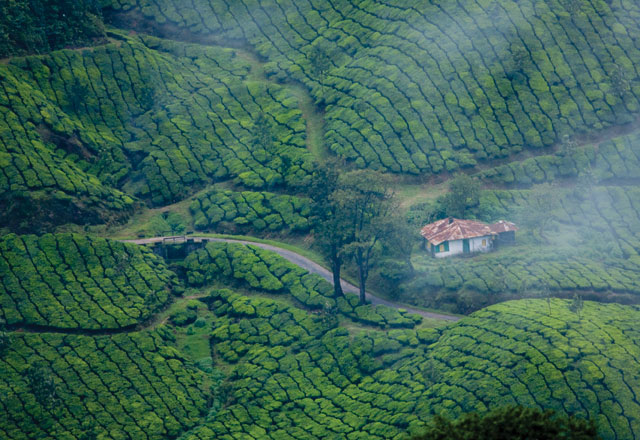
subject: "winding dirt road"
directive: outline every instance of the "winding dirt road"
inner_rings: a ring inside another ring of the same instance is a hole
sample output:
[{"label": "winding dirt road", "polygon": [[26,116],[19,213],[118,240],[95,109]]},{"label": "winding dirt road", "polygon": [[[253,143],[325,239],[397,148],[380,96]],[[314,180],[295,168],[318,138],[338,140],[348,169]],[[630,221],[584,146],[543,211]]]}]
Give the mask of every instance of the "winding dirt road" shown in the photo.
[{"label": "winding dirt road", "polygon": [[[187,236],[186,238],[194,240],[194,242],[201,242],[204,240],[214,242],[223,242],[238,243],[247,245],[251,245],[274,252],[291,262],[303,268],[308,271],[319,275],[333,285],[332,273],[323,267],[309,259],[301,255],[290,250],[267,244],[237,239],[196,236]],[[366,299],[372,304],[376,305],[378,304],[398,309],[403,309],[410,313],[417,314],[426,318],[455,322],[460,319],[458,316],[436,313],[410,307],[381,298],[367,292]],[[123,242],[141,245],[152,244],[162,242],[169,244],[176,243],[183,243],[185,239],[183,236],[175,237],[166,236],[168,237],[157,237],[140,239],[124,240],[119,240]],[[342,279],[341,284],[344,291],[357,294],[359,293],[358,287]]]}]

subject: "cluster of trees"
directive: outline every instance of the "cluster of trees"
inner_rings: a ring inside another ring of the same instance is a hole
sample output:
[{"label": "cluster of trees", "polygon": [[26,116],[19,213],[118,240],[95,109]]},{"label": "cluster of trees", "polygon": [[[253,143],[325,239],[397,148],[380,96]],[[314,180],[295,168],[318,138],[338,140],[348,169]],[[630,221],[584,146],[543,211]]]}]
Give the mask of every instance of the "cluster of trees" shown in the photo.
[{"label": "cluster of trees", "polygon": [[8,0],[0,3],[0,58],[31,53],[44,53],[67,46],[76,46],[94,43],[104,39],[105,33],[102,17],[100,1],[96,0]]},{"label": "cluster of trees", "polygon": [[331,266],[336,297],[343,294],[340,281],[341,269],[346,260],[353,262],[357,269],[360,292],[360,301],[364,304],[366,300],[366,284],[372,264],[385,250],[399,254],[406,260],[410,257],[412,244],[408,242],[414,237],[408,231],[408,226],[398,211],[388,176],[372,170],[361,170],[342,172],[332,161],[324,165],[319,165],[313,175],[308,195],[312,201],[311,212],[313,231],[317,244]]},{"label": "cluster of trees", "polygon": [[485,413],[474,412],[466,414],[454,420],[438,415],[429,424],[425,432],[412,438],[412,440],[523,440],[533,439],[538,440],[600,440],[594,421],[571,416],[562,415],[552,410],[542,410],[538,408],[530,408],[518,406],[507,406],[495,409]]}]

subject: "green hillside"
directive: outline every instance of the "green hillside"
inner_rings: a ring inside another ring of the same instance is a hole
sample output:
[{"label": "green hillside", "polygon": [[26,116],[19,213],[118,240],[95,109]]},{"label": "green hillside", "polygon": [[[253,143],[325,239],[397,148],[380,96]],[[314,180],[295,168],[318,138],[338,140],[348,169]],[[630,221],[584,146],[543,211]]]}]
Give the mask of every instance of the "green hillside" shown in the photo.
[{"label": "green hillside", "polygon": [[258,2],[210,0],[188,5],[170,0],[106,0],[108,14],[116,24],[143,17],[166,34],[177,28],[187,30],[189,38],[244,42],[268,60],[267,71],[274,79],[304,82],[325,111],[326,128],[325,141],[332,151],[362,166],[382,168],[393,172],[432,174],[473,166],[478,163],[552,145],[565,134],[588,133],[631,121],[638,110],[638,68],[638,3],[628,0],[509,1],[499,2],[465,0],[454,4],[422,1],[410,5],[396,1],[358,1],[298,2],[271,0]]},{"label": "green hillside", "polygon": [[[639,432],[635,394],[640,378],[634,367],[640,354],[635,327],[640,312],[637,307],[586,302],[580,307],[567,300],[523,300],[492,306],[441,329],[421,328],[418,320],[399,323],[369,320],[357,308],[355,314],[318,306],[304,298],[322,297],[331,300],[322,283],[265,251],[247,246],[211,243],[205,254],[219,262],[214,265],[202,255],[189,261],[189,282],[233,286],[234,290],[202,287],[189,301],[178,300],[152,330],[106,336],[94,336],[13,332],[0,360],[4,366],[0,384],[6,395],[0,429],[7,439],[31,436],[81,438],[86,431],[97,430],[99,438],[136,438],[143,431],[148,438],[289,438],[405,438],[406,431],[415,432],[435,413],[452,415],[513,404],[556,409],[560,412],[595,419],[603,439],[633,439]],[[53,381],[57,405],[51,406],[30,378],[31,367],[39,369]],[[261,257],[263,264],[237,264],[238,260]],[[383,317],[393,310],[380,307],[375,311]],[[194,278],[195,271],[208,276],[209,281]],[[252,265],[254,275],[241,270]],[[222,261],[222,253],[236,256]]]},{"label": "green hillside", "polygon": [[[18,205],[2,219],[4,225],[14,226],[16,216],[30,209],[30,199],[43,200],[37,204],[60,223],[75,222],[81,215],[83,222],[102,223],[106,221],[104,211],[109,209],[120,213],[131,208],[131,196],[156,205],[176,201],[214,180],[233,179],[251,188],[266,188],[291,183],[304,177],[308,154],[304,148],[304,130],[296,96],[287,88],[263,80],[252,73],[252,64],[232,50],[181,44],[146,37],[132,38],[120,36],[113,43],[84,51],[63,51],[40,57],[15,58],[1,68],[4,89],[2,106],[6,124],[2,132],[3,175],[1,183],[2,198]],[[64,209],[55,209],[60,200],[74,206],[79,215],[67,216]],[[261,142],[266,132],[270,135],[271,143]],[[34,226],[20,225],[23,230]]]},{"label": "green hillside", "polygon": [[67,234],[49,234],[38,237],[33,235],[18,236],[10,234],[0,238],[0,315],[6,324],[13,326],[38,326],[62,329],[109,330],[132,327],[146,320],[171,300],[172,288],[181,291],[174,274],[169,271],[163,261],[143,248],[97,238]]},{"label": "green hillside", "polygon": [[[640,334],[640,56],[640,3],[633,0],[462,0],[457,2],[381,0],[92,0],[12,0],[0,6],[0,439],[90,440],[409,439],[438,415],[449,418],[516,405],[539,408],[594,421],[603,440],[640,439]],[[517,224],[516,243],[484,254],[439,259],[427,253],[418,231],[425,224],[451,216],[488,222],[507,220]],[[344,295],[327,281],[342,279]]]}]

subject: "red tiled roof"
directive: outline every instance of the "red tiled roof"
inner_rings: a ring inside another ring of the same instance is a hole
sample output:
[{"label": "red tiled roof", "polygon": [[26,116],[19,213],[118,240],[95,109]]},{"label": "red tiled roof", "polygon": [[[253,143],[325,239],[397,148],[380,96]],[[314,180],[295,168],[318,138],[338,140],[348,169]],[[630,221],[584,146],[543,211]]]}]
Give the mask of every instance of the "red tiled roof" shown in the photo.
[{"label": "red tiled roof", "polygon": [[507,232],[512,231],[517,231],[518,229],[514,223],[502,220],[490,225],[489,226],[492,232],[499,233]]},{"label": "red tiled roof", "polygon": [[457,219],[453,218],[446,218],[424,226],[421,231],[421,235],[431,243],[435,245],[448,241],[479,237],[490,235],[496,235],[505,232],[519,230],[514,223],[502,220],[490,225],[478,221]]},{"label": "red tiled roof", "polygon": [[464,220],[452,218],[446,218],[424,226],[421,231],[422,236],[434,245],[438,245],[443,242],[447,241],[478,237],[497,234],[497,232],[493,232],[489,225],[473,220]]}]

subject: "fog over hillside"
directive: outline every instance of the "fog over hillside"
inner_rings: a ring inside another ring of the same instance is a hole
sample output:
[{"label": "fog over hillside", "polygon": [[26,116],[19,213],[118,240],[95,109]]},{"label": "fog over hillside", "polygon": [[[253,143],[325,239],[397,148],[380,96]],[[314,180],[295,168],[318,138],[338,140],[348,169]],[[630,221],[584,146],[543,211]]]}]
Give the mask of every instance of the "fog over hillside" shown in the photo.
[{"label": "fog over hillside", "polygon": [[640,438],[638,317],[640,290],[640,4],[632,0],[418,0],[91,0],[15,0],[0,4],[0,396],[0,438],[92,440],[321,439],[561,438],[622,440]]}]

